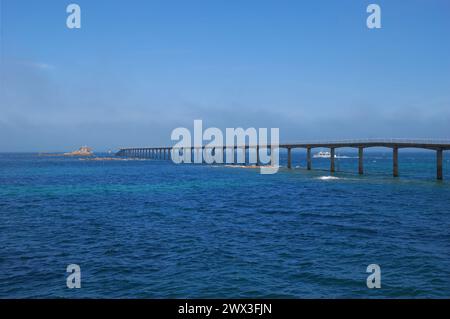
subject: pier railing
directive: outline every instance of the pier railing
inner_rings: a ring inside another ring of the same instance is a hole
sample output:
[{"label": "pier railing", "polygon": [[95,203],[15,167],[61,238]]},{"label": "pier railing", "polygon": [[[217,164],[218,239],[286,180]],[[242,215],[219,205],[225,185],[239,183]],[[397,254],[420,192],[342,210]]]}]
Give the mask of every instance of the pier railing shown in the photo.
[{"label": "pier railing", "polygon": [[444,139],[422,138],[415,139],[401,138],[367,138],[363,139],[350,139],[328,140],[313,140],[297,141],[285,143],[282,144],[353,144],[376,143],[391,143],[396,144],[394,143],[417,144],[427,144],[438,145],[445,144],[450,145],[450,139]]}]

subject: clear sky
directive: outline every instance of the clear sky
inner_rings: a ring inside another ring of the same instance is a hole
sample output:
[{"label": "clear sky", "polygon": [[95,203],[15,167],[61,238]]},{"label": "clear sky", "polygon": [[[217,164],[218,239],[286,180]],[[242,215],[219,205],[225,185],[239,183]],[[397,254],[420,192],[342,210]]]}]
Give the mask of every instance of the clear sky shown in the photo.
[{"label": "clear sky", "polygon": [[[51,1],[1,0],[1,42],[0,151],[60,151],[73,149],[86,144],[97,150],[105,150],[125,146],[152,146],[170,143],[170,132],[178,126],[192,127],[194,119],[203,119],[205,126],[228,127],[280,127],[281,141],[352,138],[396,137],[403,138],[450,138],[450,0],[391,0],[387,1],[333,0],[296,1],[264,0],[95,0]],[[371,3],[380,4],[382,11],[382,29],[371,30],[366,27],[366,6]],[[72,31],[66,27],[66,6],[72,2],[80,5],[82,29]]]}]

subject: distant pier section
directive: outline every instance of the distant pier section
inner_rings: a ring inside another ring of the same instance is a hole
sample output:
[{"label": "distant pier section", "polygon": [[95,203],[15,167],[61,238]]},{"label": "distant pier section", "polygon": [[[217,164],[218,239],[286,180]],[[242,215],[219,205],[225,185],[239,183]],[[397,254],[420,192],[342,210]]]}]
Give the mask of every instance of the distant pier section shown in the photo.
[{"label": "distant pier section", "polygon": [[[393,154],[392,158],[393,160],[392,173],[395,178],[399,176],[399,149],[411,148],[432,150],[436,152],[436,176],[437,180],[443,180],[443,152],[450,149],[450,140],[425,140],[389,139],[366,139],[362,140],[351,140],[333,141],[290,143],[279,144],[278,149],[287,149],[287,168],[292,169],[292,149],[306,149],[306,170],[312,170],[312,149],[317,148],[329,148],[330,172],[335,172],[336,149],[341,148],[356,148],[358,151],[358,174],[364,174],[364,150],[367,148],[380,147],[392,149]],[[142,148],[121,148],[116,154],[116,156],[127,157],[163,159],[169,160],[171,151],[177,149],[173,147],[146,147]],[[246,150],[255,149],[259,159],[259,148],[271,148],[270,144],[266,145],[249,145],[221,146],[224,151],[231,148],[237,150]],[[203,146],[201,147],[192,147],[187,150],[192,152],[207,149],[217,149],[217,146]],[[178,151],[181,149],[186,152],[185,148],[178,148]]]}]

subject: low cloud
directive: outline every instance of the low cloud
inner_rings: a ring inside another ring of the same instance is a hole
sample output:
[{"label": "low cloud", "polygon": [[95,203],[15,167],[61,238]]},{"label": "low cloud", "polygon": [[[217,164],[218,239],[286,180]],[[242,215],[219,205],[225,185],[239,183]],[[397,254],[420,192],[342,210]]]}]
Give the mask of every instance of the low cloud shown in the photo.
[{"label": "low cloud", "polygon": [[17,63],[24,66],[41,70],[45,70],[54,69],[54,66],[46,63],[40,62],[26,61],[22,61]]}]

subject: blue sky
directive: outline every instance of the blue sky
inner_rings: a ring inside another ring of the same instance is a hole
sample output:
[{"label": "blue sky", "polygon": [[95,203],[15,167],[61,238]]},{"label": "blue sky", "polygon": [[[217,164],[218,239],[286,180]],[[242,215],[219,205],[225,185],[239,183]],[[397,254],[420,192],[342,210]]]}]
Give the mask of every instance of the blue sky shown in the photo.
[{"label": "blue sky", "polygon": [[[450,138],[450,2],[446,0],[335,1],[197,0],[128,0],[27,1],[23,0],[1,0],[1,38],[0,149],[4,151],[53,151],[68,150],[86,144],[99,151],[125,146],[147,146],[169,144],[171,131],[178,126],[192,127],[194,119],[202,119],[205,126],[228,127],[279,127],[282,141],[375,137]],[[380,4],[382,11],[382,30],[369,30],[366,26],[366,6],[371,3]],[[66,6],[72,2],[80,4],[82,29],[72,31],[66,27]]]}]

